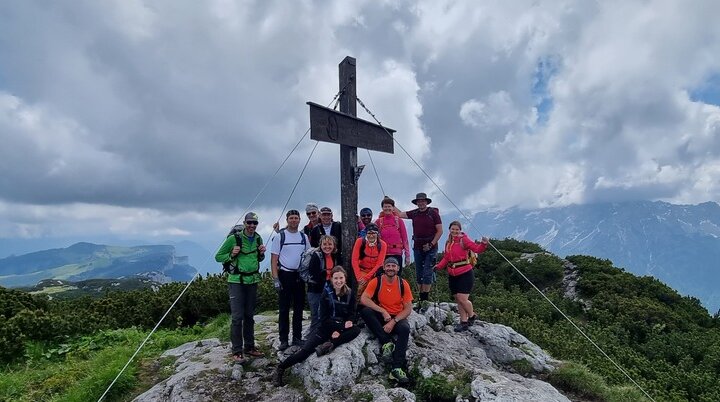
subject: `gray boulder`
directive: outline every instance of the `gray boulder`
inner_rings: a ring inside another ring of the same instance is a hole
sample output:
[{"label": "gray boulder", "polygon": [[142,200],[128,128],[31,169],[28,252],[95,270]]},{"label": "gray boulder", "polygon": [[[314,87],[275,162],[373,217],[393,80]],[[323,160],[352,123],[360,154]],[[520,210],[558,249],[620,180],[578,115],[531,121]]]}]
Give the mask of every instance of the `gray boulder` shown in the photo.
[{"label": "gray boulder", "polygon": [[[396,387],[387,381],[387,368],[380,362],[378,342],[368,330],[363,330],[356,339],[321,357],[313,355],[287,372],[285,378],[289,385],[274,387],[269,379],[277,361],[284,359],[288,355],[278,350],[277,324],[272,316],[257,316],[256,321],[256,336],[262,350],[270,350],[264,358],[259,358],[240,366],[232,363],[228,344],[215,339],[187,343],[164,353],[159,360],[165,362],[165,370],[173,373],[134,400],[139,401],[202,401],[207,400],[240,401],[300,401],[304,398],[326,402],[354,400],[391,401],[415,401],[416,397],[410,389]],[[479,321],[466,332],[454,333],[450,324],[457,320],[456,305],[449,303],[438,303],[422,314],[413,313],[408,318],[411,328],[411,337],[407,355],[409,364],[418,375],[415,382],[433,378],[459,384],[456,400],[523,401],[568,401],[565,397],[547,383],[520,375],[550,372],[557,363],[537,346],[509,327]],[[525,370],[515,370],[519,365]]]}]

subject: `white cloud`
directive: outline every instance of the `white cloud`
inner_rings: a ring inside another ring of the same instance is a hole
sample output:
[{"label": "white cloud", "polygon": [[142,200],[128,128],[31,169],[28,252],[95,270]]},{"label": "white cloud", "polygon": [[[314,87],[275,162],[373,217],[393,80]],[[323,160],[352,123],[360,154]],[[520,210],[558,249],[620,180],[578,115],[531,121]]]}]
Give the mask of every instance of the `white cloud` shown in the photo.
[{"label": "white cloud", "polygon": [[[101,3],[55,2],[51,8],[25,1],[1,6],[0,36],[24,39],[0,43],[0,199],[5,205],[2,236],[38,236],[49,223],[27,219],[31,210],[73,233],[108,230],[129,235],[185,237],[215,231],[224,234],[308,128],[307,100],[327,104],[338,90],[337,65],[347,54],[358,58],[358,95],[384,124],[399,131],[395,137],[464,210],[516,205],[543,206],[625,199],[660,199],[678,202],[720,201],[720,185],[716,184],[720,157],[720,110],[687,94],[720,71],[720,30],[714,20],[720,4],[711,0],[687,4],[668,1],[645,3],[604,2],[580,5],[569,1],[522,3],[478,3],[473,1],[299,2],[253,2],[217,0],[208,3],[126,0]],[[299,209],[308,201],[339,206],[339,162],[337,145],[321,144],[289,204]],[[451,206],[397,146],[395,155],[372,154],[384,187],[405,208],[416,191],[429,192],[444,211]],[[257,202],[269,221],[276,219],[314,144],[306,139]],[[370,165],[360,178],[360,204],[376,206],[382,195]],[[539,78],[539,64],[552,59],[553,70]],[[543,98],[551,105],[539,115],[538,102]],[[367,153],[359,151],[359,163],[369,165]],[[545,84],[542,95],[536,92],[539,79]]]}]

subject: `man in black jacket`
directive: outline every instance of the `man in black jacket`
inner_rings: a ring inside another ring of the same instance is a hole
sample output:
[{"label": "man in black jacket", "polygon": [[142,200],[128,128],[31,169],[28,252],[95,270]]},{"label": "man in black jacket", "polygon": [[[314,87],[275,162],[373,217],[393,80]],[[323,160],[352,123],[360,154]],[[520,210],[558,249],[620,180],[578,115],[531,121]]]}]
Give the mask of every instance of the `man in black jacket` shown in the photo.
[{"label": "man in black jacket", "polygon": [[335,252],[336,261],[342,261],[341,255],[342,245],[342,230],[341,223],[333,221],[333,215],[332,210],[328,207],[322,207],[320,210],[320,224],[314,227],[311,232],[310,238],[311,246],[316,247],[320,246],[319,242],[322,235],[333,235],[336,239],[336,254]]}]

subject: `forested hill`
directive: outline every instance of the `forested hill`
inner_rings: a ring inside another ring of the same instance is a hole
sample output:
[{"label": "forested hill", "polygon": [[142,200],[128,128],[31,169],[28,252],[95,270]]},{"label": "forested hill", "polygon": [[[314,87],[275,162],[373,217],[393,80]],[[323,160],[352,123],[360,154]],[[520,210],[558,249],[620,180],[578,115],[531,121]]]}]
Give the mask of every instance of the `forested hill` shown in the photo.
[{"label": "forested hill", "polygon": [[[699,401],[720,401],[720,317],[710,315],[697,299],[683,296],[652,277],[639,277],[613,266],[612,261],[586,256],[570,256],[563,260],[532,243],[508,239],[491,241],[494,245],[656,400]],[[170,283],[154,291],[149,289],[112,293],[97,299],[55,300],[14,290],[0,289],[0,360],[11,363],[1,376],[16,386],[0,392],[0,400],[33,400],[23,397],[26,393],[38,401],[70,391],[74,384],[85,384],[87,399],[96,398],[117,372],[108,373],[109,379],[93,379],[91,370],[45,370],[40,374],[27,375],[27,368],[72,364],[94,358],[96,353],[104,357],[103,365],[122,367],[128,356],[118,357],[118,361],[108,362],[108,355],[101,355],[104,345],[113,350],[124,347],[131,353],[138,344],[123,346],[127,339],[124,335],[110,335],[122,328],[152,328],[182,289],[182,283]],[[641,396],[622,373],[584,338],[495,251],[489,250],[479,256],[472,300],[481,320],[510,326],[556,358],[569,362],[568,368],[550,375],[549,381],[558,388],[584,400],[642,400]],[[222,276],[198,278],[162,324],[163,329],[181,331],[156,343],[166,348],[176,346],[183,333],[182,342],[188,342],[187,333],[202,336],[203,325],[228,312],[227,286]],[[277,310],[277,295],[267,273],[258,287],[259,311]],[[126,396],[147,389],[138,379],[150,375],[142,365],[137,365],[133,375],[124,378],[116,393]],[[432,300],[450,300],[446,274],[443,270],[431,295]],[[403,271],[414,284],[413,267]],[[227,319],[225,315],[222,333],[227,338]],[[95,352],[87,349],[88,343],[102,350]],[[48,389],[44,384],[66,384]]]},{"label": "forested hill", "polygon": [[195,269],[189,265],[187,257],[177,256],[174,246],[162,245],[155,245],[128,247],[102,245],[81,242],[66,248],[50,249],[17,256],[11,256],[0,260],[0,285],[11,287],[32,286],[44,279],[58,279],[76,281],[91,279],[144,277],[158,282],[187,281],[194,275]]}]

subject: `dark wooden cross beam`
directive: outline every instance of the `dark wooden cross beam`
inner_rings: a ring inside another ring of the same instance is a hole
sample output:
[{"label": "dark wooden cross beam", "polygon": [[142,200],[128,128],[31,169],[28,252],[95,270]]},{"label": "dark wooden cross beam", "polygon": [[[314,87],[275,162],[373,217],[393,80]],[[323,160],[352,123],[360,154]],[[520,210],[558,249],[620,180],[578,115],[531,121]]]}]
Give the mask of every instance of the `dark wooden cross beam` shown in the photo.
[{"label": "dark wooden cross beam", "polygon": [[306,102],[310,107],[311,139],[340,144],[340,161],[342,244],[343,265],[351,276],[352,274],[351,258],[352,248],[357,237],[357,205],[358,201],[357,170],[357,148],[361,148],[390,153],[394,153],[392,134],[396,131],[367,121],[357,118],[356,73],[356,59],[348,56],[339,65],[339,86],[341,93],[339,98],[340,112],[336,111],[311,102]]}]

